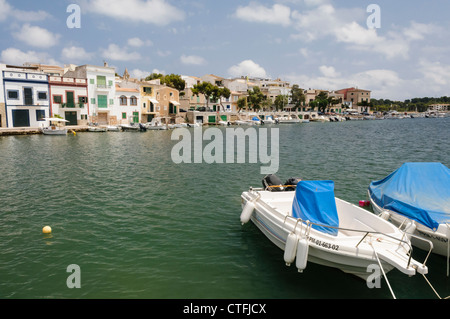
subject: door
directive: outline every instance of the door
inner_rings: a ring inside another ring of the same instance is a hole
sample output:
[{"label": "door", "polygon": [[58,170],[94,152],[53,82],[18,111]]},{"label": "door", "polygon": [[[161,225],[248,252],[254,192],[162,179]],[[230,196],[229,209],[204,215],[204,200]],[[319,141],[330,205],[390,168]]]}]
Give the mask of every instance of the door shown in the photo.
[{"label": "door", "polygon": [[33,105],[33,93],[32,88],[24,88],[24,105]]},{"label": "door", "polygon": [[101,108],[107,108],[108,104],[107,106],[107,95],[98,95],[98,107]]},{"label": "door", "polygon": [[13,126],[14,127],[28,127],[30,126],[29,111],[27,110],[12,110]]},{"label": "door", "polygon": [[108,123],[108,113],[104,112],[99,112],[98,115],[98,124],[101,125],[107,125]]},{"label": "door", "polygon": [[67,107],[71,107],[71,108],[75,107],[74,96],[74,92],[70,91],[67,91],[66,94],[66,101]]},{"label": "door", "polygon": [[154,117],[154,114],[148,114],[147,117],[147,122],[151,122]]},{"label": "door", "polygon": [[76,125],[78,124],[77,119],[77,112],[73,111],[66,111],[65,114],[65,119],[70,122],[67,122],[66,125]]},{"label": "door", "polygon": [[139,112],[133,112],[133,123],[139,123]]}]

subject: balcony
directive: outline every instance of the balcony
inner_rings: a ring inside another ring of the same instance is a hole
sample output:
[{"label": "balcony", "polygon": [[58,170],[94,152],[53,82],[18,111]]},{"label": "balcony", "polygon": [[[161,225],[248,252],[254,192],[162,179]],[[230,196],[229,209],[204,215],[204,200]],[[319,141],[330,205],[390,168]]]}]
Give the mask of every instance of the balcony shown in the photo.
[{"label": "balcony", "polygon": [[107,91],[111,89],[112,87],[111,85],[103,84],[97,84],[96,87],[98,91]]}]

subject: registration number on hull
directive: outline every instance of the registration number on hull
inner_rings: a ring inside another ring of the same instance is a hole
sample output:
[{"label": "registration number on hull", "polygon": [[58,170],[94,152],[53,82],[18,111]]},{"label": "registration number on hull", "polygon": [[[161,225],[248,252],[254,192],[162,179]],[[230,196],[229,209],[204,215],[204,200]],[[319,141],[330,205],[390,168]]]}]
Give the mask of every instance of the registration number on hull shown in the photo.
[{"label": "registration number on hull", "polygon": [[338,251],[339,249],[339,245],[334,244],[330,243],[320,240],[316,239],[312,237],[309,237],[309,240],[310,242],[315,244],[316,245],[324,248]]}]

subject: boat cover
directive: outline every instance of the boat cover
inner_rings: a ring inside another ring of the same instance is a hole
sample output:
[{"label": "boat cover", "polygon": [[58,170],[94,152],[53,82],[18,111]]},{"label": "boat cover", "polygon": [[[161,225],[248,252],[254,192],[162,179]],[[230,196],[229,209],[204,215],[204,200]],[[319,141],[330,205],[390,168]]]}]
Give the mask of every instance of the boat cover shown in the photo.
[{"label": "boat cover", "polygon": [[297,218],[317,224],[323,225],[325,226],[311,225],[314,229],[336,236],[339,231],[335,228],[325,227],[328,226],[339,227],[339,220],[336,205],[334,191],[334,181],[300,181],[297,185],[292,209],[293,217]]},{"label": "boat cover", "polygon": [[406,163],[383,179],[378,181],[373,181],[369,186],[369,194],[373,201],[380,207],[394,211],[418,222],[428,227],[434,231],[438,228],[439,224],[450,221],[450,169],[440,163]]},{"label": "boat cover", "polygon": [[254,121],[260,121],[260,118],[256,116],[255,116],[251,119]]}]

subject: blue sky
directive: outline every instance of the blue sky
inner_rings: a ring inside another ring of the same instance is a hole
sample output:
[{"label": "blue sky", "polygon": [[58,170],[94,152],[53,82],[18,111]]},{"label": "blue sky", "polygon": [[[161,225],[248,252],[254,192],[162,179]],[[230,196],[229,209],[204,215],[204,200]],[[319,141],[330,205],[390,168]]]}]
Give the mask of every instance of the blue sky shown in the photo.
[{"label": "blue sky", "polygon": [[[105,60],[121,75],[126,67],[133,76],[142,77],[154,72],[199,76],[212,73],[226,78],[243,75],[283,79],[307,88],[335,90],[351,86],[372,90],[374,98],[406,99],[414,97],[450,95],[450,62],[449,23],[450,2],[446,0],[420,1],[354,0],[256,0],[252,1],[176,0],[53,0],[28,1],[16,0],[0,0],[2,35],[0,41],[0,59],[2,63],[19,64],[29,61],[62,65],[69,63],[102,65]],[[72,2],[81,7],[81,28],[68,29],[66,21],[70,14],[65,11]],[[373,30],[367,26],[368,4],[377,4],[380,9],[381,27]]]}]

